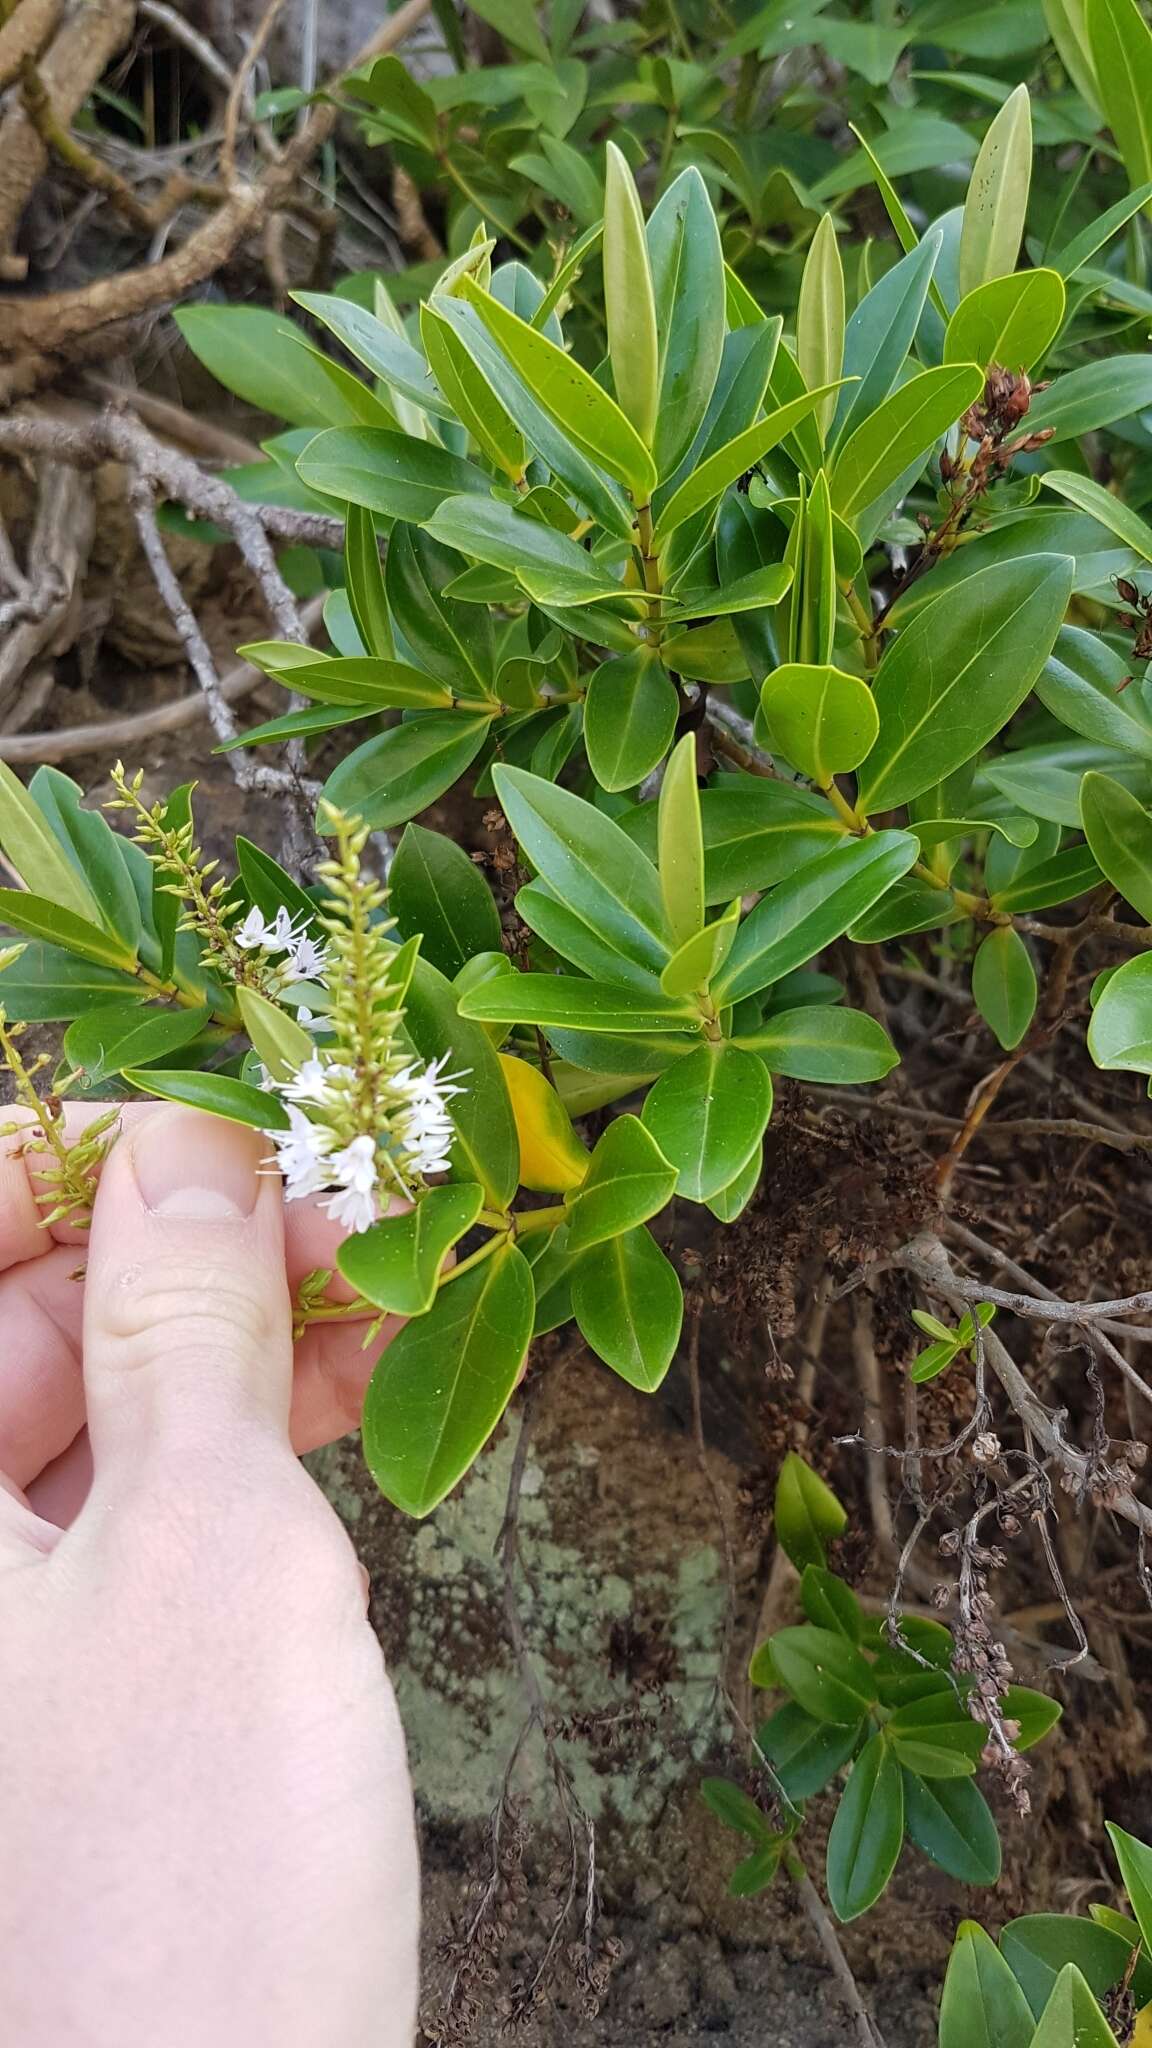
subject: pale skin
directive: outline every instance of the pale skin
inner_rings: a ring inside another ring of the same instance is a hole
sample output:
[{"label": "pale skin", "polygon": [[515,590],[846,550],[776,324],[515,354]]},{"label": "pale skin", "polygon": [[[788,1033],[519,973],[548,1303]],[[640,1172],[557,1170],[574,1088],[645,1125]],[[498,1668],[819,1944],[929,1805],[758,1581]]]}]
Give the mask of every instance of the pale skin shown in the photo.
[{"label": "pale skin", "polygon": [[0,1144],[0,2029],[16,2048],[410,2048],[415,2024],[419,1876],[403,1737],[379,1647],[366,1619],[364,1578],[341,1524],[294,1455],[354,1427],[371,1362],[355,1325],[326,1324],[292,1347],[290,1290],[309,1269],[332,1263],[337,1232],[310,1204],[283,1205],[279,1178],[259,1170],[268,1145],[259,1136],[187,1110],[135,1109],[102,1169],[90,1233],[42,1229],[20,1141]]}]

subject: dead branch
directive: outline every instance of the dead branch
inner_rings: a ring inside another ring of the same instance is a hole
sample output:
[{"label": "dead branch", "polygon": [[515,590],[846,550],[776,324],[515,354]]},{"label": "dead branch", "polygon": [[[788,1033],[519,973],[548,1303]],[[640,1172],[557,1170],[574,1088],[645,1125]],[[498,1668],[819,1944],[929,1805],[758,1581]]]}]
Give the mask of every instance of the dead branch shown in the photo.
[{"label": "dead branch", "polygon": [[[135,16],[134,0],[93,0],[64,21],[38,67],[56,121],[67,127],[110,62],[130,36]],[[48,147],[23,103],[16,103],[0,119],[0,249],[10,249],[25,208],[48,162]],[[39,354],[56,347],[47,330],[37,334],[35,320],[30,323],[29,339],[18,347]],[[40,301],[12,301],[4,309],[9,318],[15,306],[31,307]],[[30,0],[23,0],[8,25],[14,27]]]},{"label": "dead branch", "polygon": [[[330,99],[316,104],[284,150],[253,182],[238,178],[224,188],[223,203],[178,249],[156,261],[76,289],[9,300],[0,305],[0,358],[14,359],[51,356],[113,321],[139,316],[187,295],[225,263],[242,240],[260,227],[268,214],[287,204],[302,171],[332,133],[338,114],[338,106]],[[21,110],[18,117],[25,125],[24,155],[34,144],[35,174],[12,180],[0,172],[0,243],[7,223],[10,232],[43,167],[45,149]],[[406,0],[354,59],[349,71],[396,47],[428,10],[432,0]],[[93,80],[87,77],[77,98],[70,100],[57,76],[56,56],[68,30],[59,36],[42,70],[58,119],[70,119]],[[88,23],[101,12],[119,8],[117,35],[127,33],[123,15],[131,22],[131,0],[94,0],[82,17]],[[0,127],[0,164],[4,157],[4,123]]]},{"label": "dead branch", "polygon": [[92,497],[87,483],[72,468],[50,462],[41,469],[36,513],[29,545],[22,590],[0,608],[0,627],[9,629],[0,647],[0,727],[10,732],[42,708],[40,687],[23,689],[29,670],[43,674],[42,657],[51,652],[77,599],[79,584],[86,568],[94,525]]},{"label": "dead branch", "polygon": [[[1069,1302],[1054,1296],[1008,1292],[963,1279],[949,1269],[951,1291],[966,1303],[989,1301],[1021,1317],[1066,1324],[1081,1324],[1110,1319],[1129,1313],[1152,1310],[1152,1290],[1104,1302],[1081,1301]],[[946,1256],[937,1239],[923,1236],[902,1249],[892,1262],[935,1284]]]},{"label": "dead branch", "polygon": [[0,6],[0,91],[4,91],[17,79],[25,62],[38,57],[55,32],[62,12],[62,0],[6,0],[6,4]]}]

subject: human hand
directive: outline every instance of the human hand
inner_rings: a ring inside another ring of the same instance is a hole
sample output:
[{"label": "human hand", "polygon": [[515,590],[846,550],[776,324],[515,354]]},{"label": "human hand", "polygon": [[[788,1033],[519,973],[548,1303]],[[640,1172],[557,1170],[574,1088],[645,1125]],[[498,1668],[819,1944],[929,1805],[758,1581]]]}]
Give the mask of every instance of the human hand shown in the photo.
[{"label": "human hand", "polygon": [[[80,1289],[75,1241],[46,1248],[23,1160],[0,1166],[0,1475],[0,1969],[0,2007],[13,2048],[397,2048],[413,2037],[418,1874],[402,1737],[347,1535],[292,1453],[290,1413],[297,1447],[350,1426],[367,1370],[355,1330],[336,1324],[311,1333],[294,1360],[280,1181],[257,1170],[267,1145],[258,1135],[180,1109],[140,1109],[103,1166]],[[291,1283],[333,1254],[324,1219],[288,1214]],[[94,1479],[71,1527],[46,1517],[76,1504],[79,1455],[71,1448],[86,1412]]]}]

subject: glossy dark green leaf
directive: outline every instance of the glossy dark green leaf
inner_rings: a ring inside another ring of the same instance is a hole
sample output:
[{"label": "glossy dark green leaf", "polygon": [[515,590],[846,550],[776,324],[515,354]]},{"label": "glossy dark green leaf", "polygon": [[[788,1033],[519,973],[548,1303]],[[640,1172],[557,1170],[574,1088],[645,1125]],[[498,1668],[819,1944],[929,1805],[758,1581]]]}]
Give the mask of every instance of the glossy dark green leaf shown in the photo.
[{"label": "glossy dark green leaf", "polygon": [[132,951],[138,946],[141,932],[141,905],[132,877],[126,843],[100,812],[83,808],[83,790],[54,766],[41,766],[29,784],[29,794],[54,831],[64,851],[94,901],[102,923]]},{"label": "glossy dark green leaf", "polygon": [[658,476],[668,477],[690,444],[704,416],[719,373],[726,322],[723,257],[717,221],[703,180],[697,168],[691,166],[669,185],[647,223],[647,241],[654,291],[659,352],[657,421],[654,448]]},{"label": "glossy dark green leaf", "polygon": [[[1040,392],[1030,405],[1027,423],[1030,432],[1049,431],[1056,441],[1070,440],[1124,420],[1152,405],[1152,365],[1146,355],[1112,355],[1102,360],[1083,364],[1053,380],[1048,390]],[[1113,499],[1119,518],[1136,516],[1118,499]]]},{"label": "glossy dark green leaf", "polygon": [[[321,321],[356,359],[392,389],[437,418],[452,418],[451,409],[437,388],[421,353],[375,314],[342,294],[303,292],[293,294],[299,304]],[[184,308],[181,325],[189,315],[211,309]],[[285,407],[272,407],[287,417],[293,416]]]},{"label": "glossy dark green leaf", "polygon": [[1010,1050],[1019,1045],[1030,1025],[1036,1008],[1037,984],[1035,969],[1025,941],[1011,925],[999,925],[987,934],[976,953],[972,970],[972,994],[978,1010],[1004,1049]]},{"label": "glossy dark green leaf", "polygon": [[360,638],[369,655],[390,659],[394,656],[394,643],[385,592],[383,570],[375,524],[372,514],[359,505],[349,504],[345,524],[345,569],[348,600]]},{"label": "glossy dark green leaf", "polygon": [[577,1324],[588,1346],[623,1379],[643,1392],[652,1392],[660,1385],[676,1352],[683,1316],[683,1295],[675,1270],[643,1226],[595,1246],[581,1257],[572,1276],[572,1302]]},{"label": "glossy dark green leaf", "polygon": [[868,417],[893,387],[906,358],[922,314],[930,280],[943,242],[939,228],[930,230],[921,243],[883,275],[863,297],[848,321],[845,337],[843,375],[861,380],[846,386],[837,403],[834,433],[841,441]]},{"label": "glossy dark green leaf", "polygon": [[758,1054],[770,1071],[803,1080],[852,1086],[881,1079],[899,1063],[899,1054],[881,1025],[867,1013],[834,1007],[812,1006],[772,1013],[755,1031],[735,1034],[732,1043]]},{"label": "glossy dark green leaf", "polygon": [[385,571],[386,597],[395,627],[418,666],[459,695],[488,695],[495,683],[496,661],[493,627],[488,609],[454,599],[444,593],[466,567],[463,557],[433,540],[428,534],[412,526],[397,523],[390,536]]},{"label": "glossy dark green leaf", "polygon": [[607,142],[603,255],[605,313],[616,398],[647,446],[652,444],[656,423],[659,388],[658,346],[654,295],[641,205],[628,161],[612,141]]},{"label": "glossy dark green leaf", "polygon": [[754,1150],[732,1181],[708,1200],[706,1206],[719,1221],[726,1223],[734,1222],[749,1204],[760,1183],[763,1169],[763,1146],[761,1142]]},{"label": "glossy dark green leaf", "polygon": [[[1121,499],[1091,478],[1072,471],[1054,469],[1043,473],[1043,484],[1096,520],[1144,561],[1152,562],[1152,527]],[[1114,365],[1108,364],[1108,370],[1114,373]]]},{"label": "glossy dark green leaf", "polygon": [[[460,1002],[461,1015],[487,1022],[533,1023],[551,1032],[554,1028],[607,1033],[636,1034],[683,1031],[700,1020],[694,1004],[644,995],[633,988],[588,981],[565,975],[522,973],[470,989]],[[618,1048],[615,1065],[632,1057],[627,1048]]]},{"label": "glossy dark green leaf", "polygon": [[976,1923],[965,1921],[960,1925],[945,1976],[939,2019],[939,2048],[1031,2048],[1034,2028],[1033,2014],[1009,1966],[991,1938]]},{"label": "glossy dark green leaf", "polygon": [[514,574],[531,597],[556,608],[590,604],[606,598],[615,599],[627,595],[614,577],[598,566],[594,558],[574,540],[534,518],[490,497],[447,497],[424,522],[433,538],[453,549]]},{"label": "glossy dark green leaf", "polygon": [[305,484],[326,495],[343,499],[390,518],[425,524],[444,500],[472,492],[483,503],[492,489],[488,477],[478,466],[431,443],[380,428],[331,429],[317,435],[300,457],[297,468]]},{"label": "glossy dark green leaf", "polygon": [[207,1006],[159,1008],[128,1001],[79,1017],[65,1034],[64,1053],[71,1064],[92,1085],[126,1069],[137,1067],[173,1054],[192,1041],[202,1029],[210,1014]]},{"label": "glossy dark green leaf", "polygon": [[243,883],[251,901],[261,912],[266,922],[274,919],[278,908],[283,906],[290,912],[293,925],[319,935],[316,905],[300,886],[270,855],[243,836],[238,836],[235,843],[237,863]]},{"label": "glossy dark green leaf", "polygon": [[455,1179],[481,1182],[490,1206],[502,1211],[512,1199],[518,1185],[519,1149],[514,1116],[497,1055],[484,1031],[469,1020],[450,983],[427,960],[417,959],[406,999],[405,1028],[418,1054],[427,1062],[447,1057],[448,1068],[468,1076],[462,1093],[453,1099],[451,1112],[455,1135],[451,1156]]},{"label": "glossy dark green leaf", "polygon": [[385,1218],[368,1230],[346,1238],[338,1248],[337,1261],[341,1274],[358,1292],[381,1309],[406,1316],[421,1316],[432,1306],[447,1252],[475,1223],[483,1203],[483,1191],[477,1184],[431,1187],[406,1213]]},{"label": "glossy dark green leaf", "polygon": [[1014,913],[1032,911],[1071,901],[1096,886],[1103,878],[1089,847],[1081,843],[1063,849],[1058,853],[1025,869],[1004,887],[993,892],[994,908]]},{"label": "glossy dark green leaf", "polygon": [[513,1392],[531,1336],[534,1300],[531,1269],[519,1248],[505,1243],[489,1258],[442,1286],[429,1312],[408,1322],[380,1354],[365,1398],[362,1433],[365,1458],[382,1493],[405,1512],[418,1518],[427,1515],[456,1485],[491,1435]]},{"label": "glossy dark green leaf", "polygon": [[842,1635],[853,1644],[861,1642],[862,1614],[858,1601],[847,1584],[824,1567],[809,1563],[801,1576],[801,1599],[805,1614],[814,1625]]},{"label": "glossy dark green leaf", "polygon": [[1152,1848],[1110,1821],[1106,1827],[1120,1870],[1126,1892],[1146,1947],[1152,1952]]},{"label": "glossy dark green leaf", "polygon": [[986,1802],[971,1777],[928,1781],[909,1771],[904,1777],[905,1825],[909,1837],[928,1858],[961,1883],[994,1884],[1000,1875],[1001,1855],[996,1825]]},{"label": "glossy dark green leaf", "polygon": [[1081,814],[1086,840],[1099,868],[1145,923],[1152,921],[1152,816],[1136,796],[1114,779],[1096,771],[1085,774],[1080,791]]},{"label": "glossy dark green leaf", "polygon": [[1032,2048],[1118,2048],[1117,2039],[1086,1981],[1073,1963],[1069,1963],[1061,1970],[1032,2039]]},{"label": "glossy dark green leaf", "polygon": [[665,1158],[656,1139],[636,1116],[626,1115],[613,1119],[598,1141],[582,1183],[566,1197],[567,1249],[574,1254],[632,1229],[662,1210],[676,1187],[676,1168]]},{"label": "glossy dark green leaf", "polygon": [[674,732],[679,706],[676,692],[666,670],[650,648],[638,647],[635,653],[611,657],[593,671],[588,684],[584,708],[584,737],[589,764],[600,786],[611,792],[635,787],[665,755]]},{"label": "glossy dark green leaf", "polygon": [[500,949],[501,923],[493,897],[481,871],[457,843],[440,833],[409,823],[398,844],[389,874],[389,907],[403,939],[421,934],[421,955],[451,980],[475,954]]},{"label": "glossy dark green leaf", "polygon": [[800,1572],[809,1564],[825,1566],[827,1545],[843,1534],[847,1526],[847,1513],[823,1479],[796,1452],[788,1452],[779,1471],[774,1500],[774,1525],[776,1540]]},{"label": "glossy dark green leaf", "polygon": [[415,708],[450,708],[454,697],[447,685],[418,669],[392,659],[366,656],[337,656],[294,669],[285,680],[290,688],[325,705],[346,706],[356,709]]},{"label": "glossy dark green leaf", "polygon": [[773,1838],[773,1830],[768,1817],[742,1789],[723,1778],[709,1777],[702,1780],[699,1788],[702,1799],[712,1813],[728,1827],[762,1845]]},{"label": "glossy dark green leaf", "polygon": [[871,1737],[855,1760],[828,1838],[826,1877],[829,1900],[840,1922],[852,1921],[870,1908],[884,1891],[897,1861],[903,1840],[904,1816],[903,1782],[900,1768],[882,1732]]},{"label": "glossy dark green leaf", "polygon": [[433,372],[458,418],[471,434],[483,454],[513,481],[523,479],[526,457],[524,438],[466,349],[457,331],[434,302],[423,304],[420,310],[421,338]]},{"label": "glossy dark green leaf", "polygon": [[1013,1737],[1014,1747],[1021,1752],[1026,1751],[1046,1736],[1060,1719],[1063,1711],[1060,1701],[1025,1686],[1009,1685],[1002,1697],[1002,1706],[1006,1721],[1017,1723],[1018,1733]]},{"label": "glossy dark green leaf", "polygon": [[10,1021],[70,1022],[80,1015],[116,1003],[145,1000],[153,992],[129,974],[102,966],[51,944],[30,941],[15,962],[0,973],[0,1000]]},{"label": "glossy dark green leaf", "polygon": [[861,771],[857,802],[866,815],[906,802],[965,763],[1007,723],[1025,698],[1052,647],[1072,589],[1072,564],[1066,557],[1042,555],[992,568],[949,591],[919,613],[890,646],[877,671],[874,688],[880,719],[880,735]]},{"label": "glossy dark green leaf", "polygon": [[938,1780],[972,1776],[979,1762],[987,1740],[987,1729],[972,1718],[952,1692],[936,1691],[926,1697],[901,1704],[886,1725],[888,1735],[901,1765],[922,1778]]},{"label": "glossy dark green leaf", "polygon": [[792,1700],[787,1702],[757,1730],[757,1743],[771,1763],[788,1797],[794,1801],[805,1799],[822,1790],[850,1758],[860,1738],[861,1723],[840,1726],[816,1720]]},{"label": "glossy dark green leaf", "polygon": [[700,791],[700,811],[704,842],[704,895],[707,904],[726,903],[735,896],[769,888],[789,877],[805,863],[843,841],[843,829],[825,799],[785,781],[763,781]]},{"label": "glossy dark green leaf", "polygon": [[678,1174],[676,1192],[699,1203],[713,1198],[737,1175],[759,1143],[772,1111],[772,1087],[764,1062],[723,1042],[703,1044],[658,1080],[644,1102],[643,1121]]},{"label": "glossy dark green leaf", "polygon": [[101,921],[97,901],[69,853],[65,851],[48,818],[6,762],[0,761],[0,847],[28,890],[78,920],[97,925]]},{"label": "glossy dark green leaf", "polygon": [[1134,0],[1084,0],[1084,21],[1095,87],[1106,121],[1111,128],[1131,185],[1136,186],[1152,178],[1152,32]]},{"label": "glossy dark green leaf", "polygon": [[1063,627],[1034,687],[1037,697],[1069,729],[1103,746],[1118,748],[1152,762],[1152,723],[1144,713],[1142,699],[1124,687],[1133,665],[1095,634],[1081,627]]},{"label": "glossy dark green leaf", "polygon": [[[356,388],[356,381],[313,349],[301,329],[282,315],[255,306],[202,304],[182,306],[174,317],[182,335],[194,355],[230,391],[264,411],[297,426],[339,427],[365,415],[353,409],[348,387]],[[358,386],[363,401],[372,399],[366,386]]]},{"label": "glossy dark green leaf", "polygon": [[856,520],[876,503],[911,465],[924,458],[983,390],[983,371],[969,362],[948,364],[926,370],[899,387],[838,444],[831,480],[833,508],[845,519]]},{"label": "glossy dark green leaf", "polygon": [[658,876],[651,862],[613,820],[573,794],[516,768],[496,767],[492,776],[505,815],[525,853],[557,896],[583,914],[618,950],[658,975],[670,955]]},{"label": "glossy dark green leaf", "polygon": [[200,1110],[255,1129],[286,1129],[290,1126],[287,1112],[276,1096],[265,1090],[223,1074],[185,1069],[162,1070],[154,1067],[139,1069],[125,1067],[121,1070],[125,1081],[140,1092]]},{"label": "glossy dark green leaf", "polygon": [[46,940],[84,958],[108,967],[131,968],[135,961],[135,951],[99,926],[44,898],[24,890],[0,889],[0,922],[35,939]]},{"label": "glossy dark green leaf", "polygon": [[1062,1968],[1073,1963],[1099,1999],[1131,1976],[1131,1988],[1139,2006],[1152,1999],[1152,1966],[1143,1954],[1132,1971],[1132,1951],[1139,1934],[1134,1922],[1131,1937],[1087,1918],[1053,1913],[1028,1915],[1009,1922],[1000,1933],[1000,1948],[1037,2019],[1043,2012]]},{"label": "glossy dark green leaf", "polygon": [[840,1634],[808,1625],[777,1630],[769,1639],[772,1662],[779,1682],[806,1712],[818,1720],[839,1725],[857,1725],[875,1701],[876,1694],[870,1666],[861,1653]]},{"label": "glossy dark green leaf", "polygon": [[[843,269],[832,215],[822,215],[810,245],[801,279],[796,318],[797,361],[808,389],[830,385],[840,376],[843,358],[845,326],[845,295]],[[835,397],[823,400],[816,416],[822,437],[828,432],[835,410]]]},{"label": "glossy dark green leaf", "polygon": [[728,1889],[730,1895],[739,1898],[754,1897],[771,1884],[779,1868],[782,1852],[779,1844],[771,1844],[753,1852],[741,1861],[729,1880]]},{"label": "glossy dark green leaf", "polygon": [[324,786],[323,801],[354,816],[371,829],[385,829],[406,821],[427,807],[448,789],[474,760],[489,733],[489,720],[456,714],[431,714],[392,728],[362,743],[338,765]]},{"label": "glossy dark green leaf", "polygon": [[847,838],[828,852],[805,864],[797,875],[765,896],[745,921],[713,991],[718,1002],[730,1004],[769,986],[795,967],[801,967],[846,930],[902,876],[918,856],[917,841],[908,833],[883,831],[861,839]]},{"label": "glossy dark green leaf", "polygon": [[562,901],[544,882],[536,881],[518,892],[516,899],[517,911],[532,931],[538,934],[555,953],[593,979],[636,991],[642,999],[654,997],[660,984],[655,972],[639,966],[622,952],[569,903]]},{"label": "glossy dark green leaf", "polygon": [[744,430],[701,462],[663,505],[656,528],[655,545],[663,551],[670,536],[696,514],[717,501],[728,486],[753,467],[790,434],[838,387],[832,384],[803,394],[770,411],[767,416]]}]

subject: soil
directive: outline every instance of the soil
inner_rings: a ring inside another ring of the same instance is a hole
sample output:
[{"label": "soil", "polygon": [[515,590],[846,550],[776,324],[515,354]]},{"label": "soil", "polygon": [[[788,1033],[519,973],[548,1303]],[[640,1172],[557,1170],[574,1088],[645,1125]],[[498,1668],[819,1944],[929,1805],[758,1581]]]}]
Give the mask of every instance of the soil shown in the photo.
[{"label": "soil", "polygon": [[[426,2041],[648,2048],[720,2037],[738,2048],[835,2048],[856,2038],[811,1928],[785,1880],[753,1902],[730,1898],[726,1884],[741,1849],[700,1800],[700,1777],[718,1772],[746,1782],[747,1743],[736,1718],[773,1558],[768,1507],[783,1452],[802,1446],[848,1501],[856,1537],[837,1562],[862,1595],[883,1603],[894,1577],[871,1511],[869,1451],[834,1440],[857,1431],[868,1411],[852,1356],[852,1295],[831,1307],[814,1359],[804,1354],[818,1287],[870,1271],[883,1434],[899,1435],[913,1296],[882,1260],[932,1214],[931,1166],[948,1141],[931,1115],[962,1113],[964,1093],[998,1056],[959,1007],[955,1032],[918,1030],[913,988],[902,1019],[910,1058],[862,1114],[794,1084],[782,1088],[758,1198],[737,1226],[707,1232],[680,1216],[670,1243],[699,1314],[699,1434],[689,1364],[681,1357],[657,1397],[635,1395],[561,1333],[540,1345],[527,1390],[465,1484],[424,1524],[408,1522],[378,1497],[352,1438],[309,1460],[372,1575],[372,1618],[394,1677],[408,1734],[422,1826],[426,1907]],[[958,1919],[972,1914],[993,1929],[1018,1912],[1116,1900],[1101,1827],[1106,1816],[1148,1833],[1152,1812],[1144,1776],[1152,1624],[1140,1597],[1127,1538],[1102,1514],[1058,1498],[1054,1517],[1060,1561],[1091,1640],[1091,1654],[1063,1675],[1050,1667],[1075,1644],[1030,1528],[1011,1541],[994,1589],[1018,1678],[1051,1686],[1066,1704],[1061,1729],[1034,1754],[1026,1822],[999,1797],[1006,1871],[995,1893],[965,1892],[908,1849],[882,1904],[841,1938],[890,2048],[929,2048],[943,1967]],[[974,1152],[958,1178],[953,1212],[1063,1293],[1090,1290],[1103,1264],[1114,1293],[1145,1282],[1149,1184],[1130,1156],[1039,1136]],[[236,828],[276,850],[282,825],[275,804],[241,797],[200,726],[131,758],[156,790],[198,776],[197,821],[210,848],[223,851]],[[1041,1080],[1024,1076],[1010,1113],[1066,1117],[1075,1090],[1138,1123],[1139,1085],[1094,1073],[1067,1032]],[[106,662],[91,682],[65,670],[52,707],[58,724],[125,711],[189,686],[179,669],[149,681]],[[1006,1317],[1005,1334],[1047,1399],[1064,1398],[1081,1441],[1092,1431],[1094,1400],[1082,1354],[1043,1349]],[[922,1442],[943,1442],[966,1402],[945,1379],[921,1403]],[[227,558],[214,589],[231,604],[212,628],[222,650],[245,636]],[[428,818],[480,849],[487,843],[480,805]],[[500,1541],[527,1407],[513,1548],[506,1568]],[[910,1589],[921,1602],[947,1570],[926,1539]],[[815,1801],[804,1850],[819,1879],[828,1802]],[[1146,1432],[1109,1390],[1106,1423],[1113,1438]],[[86,789],[102,795],[109,761],[69,764]],[[493,1874],[492,1816],[502,1830]],[[902,1112],[929,1101],[928,1122]],[[898,1507],[899,1467],[885,1481]]]}]

